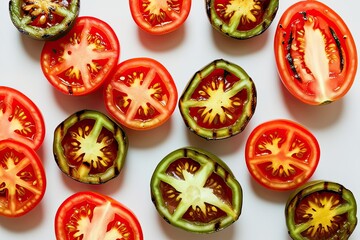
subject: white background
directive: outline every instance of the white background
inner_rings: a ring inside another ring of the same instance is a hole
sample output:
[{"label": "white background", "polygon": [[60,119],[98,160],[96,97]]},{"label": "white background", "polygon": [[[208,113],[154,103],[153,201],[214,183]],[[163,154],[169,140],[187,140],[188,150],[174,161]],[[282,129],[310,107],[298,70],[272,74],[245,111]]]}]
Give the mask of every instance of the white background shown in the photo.
[{"label": "white background", "polygon": [[[43,42],[33,40],[21,35],[11,23],[8,11],[8,1],[0,0],[0,84],[15,88],[22,92],[35,102],[42,112],[45,119],[47,132],[44,143],[38,152],[42,159],[47,173],[47,191],[41,203],[29,214],[17,219],[0,218],[0,240],[27,239],[55,239],[53,227],[54,216],[59,205],[73,193],[85,190],[93,190],[109,195],[129,207],[137,216],[142,226],[145,239],[150,240],[175,239],[179,240],[222,239],[232,240],[251,239],[289,240],[285,223],[284,208],[289,192],[276,192],[265,189],[251,179],[244,161],[244,146],[247,138],[252,129],[262,122],[278,118],[286,118],[299,122],[313,132],[321,145],[321,160],[312,179],[322,179],[339,182],[352,191],[360,202],[360,162],[359,155],[360,115],[359,106],[360,98],[359,73],[352,88],[344,98],[329,105],[318,107],[303,104],[290,95],[283,87],[277,75],[273,53],[273,38],[277,22],[286,8],[297,1],[291,0],[281,0],[279,10],[273,23],[267,31],[258,37],[244,41],[239,41],[225,37],[212,29],[206,15],[204,0],[193,0],[191,12],[185,24],[177,31],[164,36],[152,36],[138,29],[130,14],[128,1],[122,0],[81,0],[80,16],[88,15],[102,19],[111,25],[118,36],[121,46],[120,61],[136,57],[151,57],[162,63],[172,75],[176,83],[180,95],[188,81],[194,73],[217,58],[223,58],[242,66],[253,79],[256,85],[258,96],[258,104],[254,115],[244,132],[230,139],[219,141],[205,141],[187,130],[177,108],[170,120],[164,125],[151,131],[141,132],[125,129],[129,137],[130,144],[126,163],[119,177],[101,186],[86,185],[74,181],[62,174],[55,163],[52,153],[52,141],[54,128],[68,116],[76,111],[84,109],[95,109],[105,112],[101,91],[84,97],[72,97],[60,93],[51,86],[44,77],[40,68],[39,59]],[[189,145],[196,146],[212,151],[227,163],[242,186],[244,195],[242,214],[237,222],[230,227],[215,234],[201,235],[186,232],[171,226],[160,218],[151,201],[149,183],[153,171],[158,162],[171,151]],[[352,31],[353,36],[360,48],[360,30],[358,17],[359,1],[346,1],[328,0],[324,2],[339,13]],[[355,230],[351,239],[360,239],[360,227]]]}]

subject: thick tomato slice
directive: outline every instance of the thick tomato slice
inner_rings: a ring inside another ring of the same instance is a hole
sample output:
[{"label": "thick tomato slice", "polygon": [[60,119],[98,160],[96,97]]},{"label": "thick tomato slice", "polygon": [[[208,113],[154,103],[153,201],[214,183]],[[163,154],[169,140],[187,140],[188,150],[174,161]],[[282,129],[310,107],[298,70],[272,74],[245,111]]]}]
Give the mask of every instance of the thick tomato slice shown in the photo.
[{"label": "thick tomato slice", "polygon": [[1,86],[0,87],[0,140],[7,139],[12,139],[25,144],[35,150],[39,148],[43,142],[45,135],[45,125],[43,117],[39,109],[29,98],[19,91],[9,87]]},{"label": "thick tomato slice", "polygon": [[347,240],[353,232],[357,224],[357,204],[353,193],[342,185],[334,182],[320,181],[314,181],[306,184],[298,189],[292,194],[290,195],[285,208],[286,223],[288,228],[288,231],[292,239],[297,240],[310,239],[308,240],[329,239],[336,239]]},{"label": "thick tomato slice", "polygon": [[245,153],[246,164],[250,173],[257,182],[270,189],[279,190],[288,190],[296,188],[303,184],[312,176],[316,169],[320,158],[320,148],[317,140],[314,135],[302,126],[292,121],[280,119],[281,120],[274,120],[262,123],[253,130],[249,136],[246,144]]},{"label": "thick tomato slice", "polygon": [[125,206],[110,197],[94,192],[78,192],[66,199],[60,206],[57,211],[55,218],[55,232],[57,240],[68,240],[93,239],[96,235],[95,239],[110,240],[120,239],[133,240],[143,240],[143,235],[141,226],[137,218],[132,211]]},{"label": "thick tomato slice", "polygon": [[40,203],[43,197],[46,189],[46,178],[44,169],[41,160],[34,150],[22,143],[9,139],[9,140],[0,140],[0,215],[11,217],[18,217],[27,213]]},{"label": "thick tomato slice", "polygon": [[358,62],[356,47],[355,43],[350,31],[345,23],[339,15],[332,9],[320,2],[316,1],[299,1],[288,8],[282,16],[278,24],[274,41],[274,46],[277,68],[282,82],[292,95],[304,102],[311,105],[317,105],[329,103],[339,99],[345,95],[351,87],[355,78]]},{"label": "thick tomato slice", "polygon": [[176,86],[171,75],[163,65],[155,60],[148,58],[133,58],[125,61],[118,65],[114,72],[115,72],[110,81],[105,88],[105,101],[108,112],[121,124],[129,128],[137,130],[148,130],[159,126],[165,122],[170,118],[176,106],[178,95]]},{"label": "thick tomato slice", "polygon": [[247,39],[261,34],[269,27],[276,15],[279,4],[279,0],[262,0],[258,1],[254,0],[206,0],[206,8],[208,17],[214,29],[226,35],[236,39]]},{"label": "thick tomato slice", "polygon": [[241,214],[242,202],[242,188],[227,165],[215,155],[201,149],[190,147],[178,149],[170,153],[160,161],[153,174],[151,180],[151,192],[152,200],[158,212],[166,221],[172,225],[188,231],[202,233],[209,233],[221,230],[229,226],[237,220]]},{"label": "thick tomato slice", "polygon": [[191,6],[191,0],[129,0],[131,14],[135,22],[140,28],[149,33],[157,35],[164,34],[171,32],[179,28],[186,20],[190,12]]},{"label": "thick tomato slice", "polygon": [[70,177],[80,182],[86,183],[97,184],[105,183],[119,175],[125,161],[128,147],[128,138],[122,128],[111,119],[100,112],[92,110],[85,110],[74,113],[57,126],[54,133],[53,149],[55,160],[61,171]]},{"label": "thick tomato slice", "polygon": [[71,29],[79,13],[80,4],[80,0],[64,0],[60,1],[48,0],[9,0],[9,6],[10,16],[13,23],[20,32],[35,39],[42,40],[52,40],[62,36]]},{"label": "thick tomato slice", "polygon": [[256,89],[253,81],[241,67],[219,58],[203,68],[192,77],[180,98],[179,102],[179,106],[181,114],[185,123],[191,131],[206,139],[222,139],[231,137],[243,131],[253,115],[256,105]]},{"label": "thick tomato slice", "polygon": [[117,36],[110,26],[102,20],[92,17],[77,17],[74,27],[63,37],[55,41],[45,42],[41,55],[41,64],[42,70],[48,81],[57,89],[65,94],[74,95],[84,95],[94,91],[103,83],[112,70],[116,65],[118,61],[120,52],[120,45]]}]

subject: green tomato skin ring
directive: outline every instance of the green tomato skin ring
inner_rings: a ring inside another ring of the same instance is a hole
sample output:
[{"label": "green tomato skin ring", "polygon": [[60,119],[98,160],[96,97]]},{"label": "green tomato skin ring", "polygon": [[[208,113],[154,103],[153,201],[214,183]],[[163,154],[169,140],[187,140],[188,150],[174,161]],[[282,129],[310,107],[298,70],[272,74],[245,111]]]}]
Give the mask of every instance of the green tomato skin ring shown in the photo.
[{"label": "green tomato skin ring", "polygon": [[68,11],[62,10],[64,9],[59,9],[65,16],[62,22],[58,24],[48,28],[42,28],[34,26],[28,25],[26,22],[30,21],[30,16],[22,17],[22,13],[21,6],[22,0],[9,0],[9,11],[11,20],[16,28],[17,28],[19,32],[34,39],[39,40],[54,40],[59,38],[67,33],[72,27],[75,21],[79,14],[80,8],[80,0],[72,0]]}]

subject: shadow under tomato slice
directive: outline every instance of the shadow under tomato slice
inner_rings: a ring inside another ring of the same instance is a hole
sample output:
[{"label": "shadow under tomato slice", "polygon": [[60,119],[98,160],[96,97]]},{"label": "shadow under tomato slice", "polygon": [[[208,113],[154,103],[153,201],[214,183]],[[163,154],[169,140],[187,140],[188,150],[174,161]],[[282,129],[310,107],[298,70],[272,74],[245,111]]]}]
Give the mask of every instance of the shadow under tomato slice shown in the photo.
[{"label": "shadow under tomato slice", "polygon": [[318,164],[320,156],[320,152],[319,145],[315,137],[306,129],[302,126],[294,122],[287,120],[273,120],[261,124],[254,129],[249,136],[246,144],[245,153],[246,164],[250,173],[258,183],[270,189],[277,190],[288,190],[296,188],[306,182],[313,174]]}]

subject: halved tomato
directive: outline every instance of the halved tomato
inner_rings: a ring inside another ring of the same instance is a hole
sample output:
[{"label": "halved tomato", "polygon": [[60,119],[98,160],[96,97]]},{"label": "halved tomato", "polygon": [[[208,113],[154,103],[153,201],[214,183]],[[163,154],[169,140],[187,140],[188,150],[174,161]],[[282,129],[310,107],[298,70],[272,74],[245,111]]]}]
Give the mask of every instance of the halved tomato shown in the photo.
[{"label": "halved tomato", "polygon": [[179,100],[179,108],[183,119],[188,128],[196,134],[206,139],[222,139],[231,137],[243,131],[253,115],[255,110],[257,101],[256,90],[254,83],[247,73],[239,66],[235,64],[222,59],[218,59],[209,64],[195,74],[189,82]]},{"label": "halved tomato", "polygon": [[73,95],[84,95],[94,91],[100,87],[112,70],[117,64],[120,52],[120,45],[117,36],[111,27],[105,22],[99,19],[92,17],[85,16],[77,18],[73,28],[64,36],[56,41],[46,42],[43,47],[40,60],[43,73],[49,82],[57,89],[63,93]]},{"label": "halved tomato", "polygon": [[311,1],[299,1],[288,8],[283,14],[278,24],[274,41],[274,46],[277,68],[282,82],[292,95],[304,102],[311,105],[318,105],[330,103],[341,98],[348,92],[352,85],[356,74],[358,62],[357,52],[355,43],[351,33],[347,26],[340,16],[333,9],[318,1]]},{"label": "halved tomato", "polygon": [[259,1],[251,0],[206,0],[206,5],[207,15],[213,27],[218,31],[227,36],[237,39],[247,39],[261,34],[269,27],[276,15],[279,4],[279,0],[263,0]]},{"label": "halved tomato", "polygon": [[353,193],[342,185],[338,183],[318,180],[308,183],[298,189],[290,195],[285,208],[286,224],[291,238],[295,240],[302,240],[306,239],[311,240],[329,239],[347,240],[353,232],[357,224],[357,204]]},{"label": "halved tomato", "polygon": [[8,140],[0,140],[0,215],[10,217],[19,217],[27,213],[39,204],[43,197],[46,189],[46,178],[44,169],[41,160],[34,150],[23,143],[8,139]]},{"label": "halved tomato", "polygon": [[242,188],[227,165],[223,161],[213,154],[204,150],[192,147],[184,147],[176,150],[170,153],[160,161],[153,174],[151,180],[151,194],[152,200],[159,214],[170,224],[188,231],[202,233],[209,233],[221,230],[233,224],[240,217],[242,206]]},{"label": "halved tomato", "polygon": [[121,127],[112,120],[102,113],[94,110],[85,110],[74,113],[57,126],[54,133],[53,149],[55,160],[62,172],[73,179],[84,183],[99,184],[104,183],[118,176],[124,164],[128,147],[128,139],[126,134]]},{"label": "halved tomato", "polygon": [[34,103],[34,102],[25,95],[19,91],[10,87],[0,86],[0,140],[8,139],[12,139],[25,144],[36,151],[42,144],[45,136],[45,125],[43,117],[38,107]]},{"label": "halved tomato", "polygon": [[179,28],[186,20],[190,12],[191,6],[191,0],[129,0],[131,14],[136,24],[143,30],[149,33],[159,35],[168,33],[173,31]]},{"label": "halved tomato", "polygon": [[320,158],[320,148],[317,140],[311,132],[299,124],[289,120],[279,119],[265,122],[256,127],[250,134],[246,143],[245,154],[246,164],[250,173],[255,180],[262,185],[270,189],[277,190],[288,190],[296,188],[305,183],[312,176],[316,169]]},{"label": "halved tomato", "polygon": [[63,0],[59,1],[49,0],[9,0],[9,6],[10,16],[13,23],[20,32],[37,40],[52,40],[60,37],[70,30],[79,14],[80,0]]},{"label": "halved tomato", "polygon": [[141,226],[135,214],[127,207],[113,199],[105,195],[99,193],[89,192],[78,192],[67,198],[60,206],[57,211],[55,218],[55,234],[57,240],[69,240],[92,239],[113,240],[117,239],[136,240],[143,240],[143,235]]},{"label": "halved tomato", "polygon": [[121,63],[116,67],[115,72],[110,81],[105,87],[105,102],[108,112],[121,124],[129,128],[137,130],[148,130],[159,126],[168,120],[171,116],[176,106],[178,96],[176,87],[172,77],[165,67],[156,60],[148,58],[132,58]]}]

